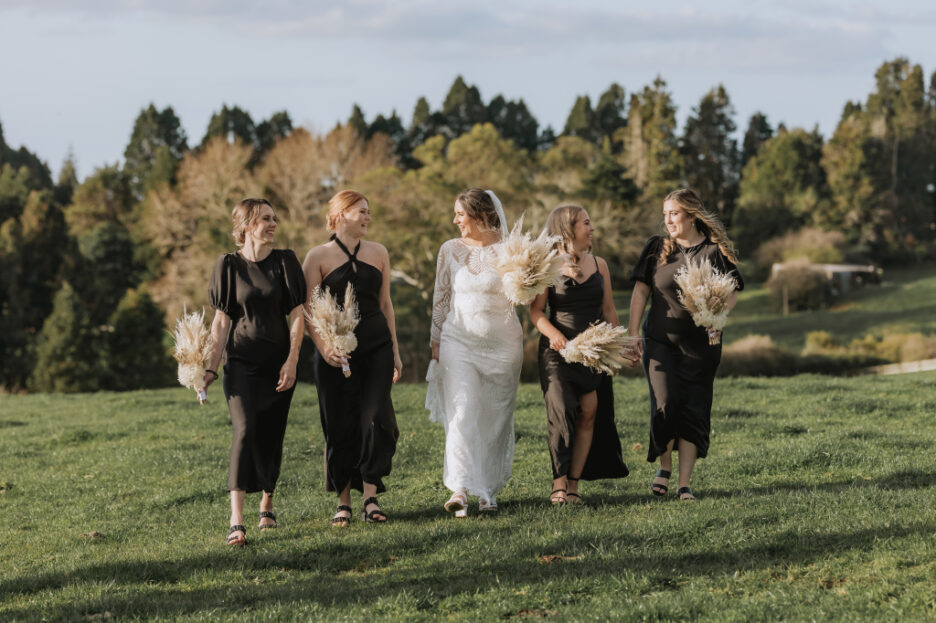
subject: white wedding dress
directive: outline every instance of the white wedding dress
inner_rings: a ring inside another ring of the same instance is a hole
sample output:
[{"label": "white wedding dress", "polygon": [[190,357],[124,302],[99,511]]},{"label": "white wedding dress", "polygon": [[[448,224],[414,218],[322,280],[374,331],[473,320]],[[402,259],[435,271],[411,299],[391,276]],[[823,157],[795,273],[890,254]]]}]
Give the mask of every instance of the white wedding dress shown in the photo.
[{"label": "white wedding dress", "polygon": [[431,420],[443,424],[446,435],[443,483],[452,491],[464,490],[484,500],[493,500],[496,493],[502,489],[511,475],[514,445],[513,413],[523,355],[522,331],[516,312],[504,295],[500,277],[494,268],[497,244],[475,248],[456,238],[444,243],[439,252],[434,294],[431,338],[440,343],[439,360],[430,363],[426,404]]}]

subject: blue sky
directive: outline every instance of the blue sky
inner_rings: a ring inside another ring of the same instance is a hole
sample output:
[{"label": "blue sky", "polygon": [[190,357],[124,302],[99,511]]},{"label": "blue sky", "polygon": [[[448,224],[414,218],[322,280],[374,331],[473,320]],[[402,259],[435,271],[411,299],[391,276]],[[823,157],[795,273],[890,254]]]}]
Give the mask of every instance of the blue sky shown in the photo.
[{"label": "blue sky", "polygon": [[830,136],[846,100],[863,100],[872,89],[874,71],[882,62],[902,55],[923,66],[928,81],[936,66],[936,3],[922,0],[855,2],[833,0],[616,2],[549,0],[533,1],[325,0],[0,0],[0,118],[7,143],[35,151],[56,172],[69,151],[74,152],[82,178],[102,164],[119,162],[138,112],[151,102],[176,109],[192,144],[200,141],[212,113],[224,103],[244,107],[258,121],[279,110],[287,109],[295,124],[322,131],[347,118],[353,103],[360,104],[368,118],[395,109],[408,124],[416,100],[423,94],[436,109],[457,74],[479,87],[486,102],[499,92],[509,98],[523,98],[540,123],[560,129],[577,95],[588,94],[594,100],[614,81],[633,93],[661,74],[677,102],[680,123],[709,88],[722,82],[733,101],[740,132],[754,111],[766,112],[770,122],[819,129]]}]

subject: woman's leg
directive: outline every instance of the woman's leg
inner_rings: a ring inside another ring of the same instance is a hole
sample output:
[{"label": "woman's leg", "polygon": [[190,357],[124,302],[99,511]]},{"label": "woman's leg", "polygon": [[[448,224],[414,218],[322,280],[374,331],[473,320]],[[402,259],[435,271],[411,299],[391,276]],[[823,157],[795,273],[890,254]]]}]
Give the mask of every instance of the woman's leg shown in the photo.
[{"label": "woman's leg", "polygon": [[[345,506],[350,507],[351,501],[350,491],[351,487],[350,480],[338,495],[339,502],[339,506]],[[346,519],[350,522],[352,512],[344,510],[338,510],[332,519]]]},{"label": "woman's leg", "polygon": [[[243,509],[245,494],[244,490],[231,490],[230,495],[231,507],[230,526],[244,526]],[[246,540],[246,533],[242,529],[228,534],[228,542],[237,541],[242,542]]]},{"label": "woman's leg", "polygon": [[[696,445],[683,439],[679,439],[678,445],[679,457],[679,488],[689,488],[692,473],[697,456],[697,449]],[[680,497],[680,499],[694,499],[691,493],[686,494],[685,491]]]},{"label": "woman's leg", "polygon": [[581,475],[591,447],[594,429],[595,415],[597,411],[597,392],[593,391],[579,397],[580,410],[576,421],[572,456],[568,481],[568,495],[578,495],[578,480]]},{"label": "woman's leg", "polygon": [[[667,445],[665,452],[659,455],[660,471],[668,472],[672,472],[672,453],[675,440],[671,439]],[[659,486],[661,492],[665,492],[661,487],[667,487],[669,482],[669,477],[657,476],[652,480],[651,489],[655,485]],[[682,454],[680,452],[680,458],[682,458]],[[682,459],[679,463],[682,464]]]},{"label": "woman's leg", "polygon": [[[387,521],[387,517],[380,508],[376,502],[376,497],[378,488],[376,484],[363,482],[363,497],[366,503],[363,508],[365,515],[374,512],[370,521],[381,523]],[[375,500],[367,503],[372,498]]]},{"label": "woman's leg", "polygon": [[[272,513],[273,509],[273,493],[271,492],[263,491],[263,492],[260,504],[260,513],[268,512]],[[261,517],[258,525],[262,528],[271,527],[275,527],[276,523],[275,519],[268,517]]]}]

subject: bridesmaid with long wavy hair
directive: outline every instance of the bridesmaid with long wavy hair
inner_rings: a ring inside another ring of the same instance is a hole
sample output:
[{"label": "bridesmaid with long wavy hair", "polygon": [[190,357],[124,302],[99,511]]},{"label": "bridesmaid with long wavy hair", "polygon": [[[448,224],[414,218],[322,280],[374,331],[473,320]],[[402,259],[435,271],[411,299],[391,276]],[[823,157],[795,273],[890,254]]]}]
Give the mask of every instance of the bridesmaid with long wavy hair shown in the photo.
[{"label": "bridesmaid with long wavy hair", "polygon": [[[706,209],[700,197],[692,189],[684,188],[670,193],[663,202],[664,234],[649,239],[631,275],[635,283],[630,306],[629,334],[636,336],[648,299],[652,304],[643,327],[644,341],[638,345],[636,354],[642,357],[650,392],[650,440],[647,460],[652,463],[659,457],[661,466],[651,484],[652,494],[666,496],[672,468],[672,452],[679,453],[678,496],[680,500],[696,500],[689,482],[697,459],[708,456],[714,379],[721,358],[721,343],[712,346],[706,329],[695,325],[689,313],[679,301],[675,274],[682,266],[707,260],[721,272],[730,274],[736,279],[738,291],[745,286],[736,266],[738,259],[733,246],[718,218]],[[735,305],[737,298],[735,293],[728,302],[729,309]]]}]

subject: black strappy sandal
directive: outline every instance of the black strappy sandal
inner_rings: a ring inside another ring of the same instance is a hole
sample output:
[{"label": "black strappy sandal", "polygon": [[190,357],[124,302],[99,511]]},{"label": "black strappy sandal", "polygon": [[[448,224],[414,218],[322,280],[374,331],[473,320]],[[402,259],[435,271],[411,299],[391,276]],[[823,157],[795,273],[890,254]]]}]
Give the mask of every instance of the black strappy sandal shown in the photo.
[{"label": "black strappy sandal", "polygon": [[[371,497],[364,500],[362,510],[362,515],[365,522],[370,523],[384,523],[388,520],[387,516],[380,508],[376,497]],[[366,507],[371,504],[373,504],[379,507],[368,514]],[[377,518],[382,517],[382,520]]]},{"label": "black strappy sandal", "polygon": [[[576,506],[580,506],[584,505],[584,501],[581,495],[577,493],[568,492],[567,495],[567,501],[569,505]],[[578,482],[580,478],[575,478],[567,477],[567,482]]]},{"label": "black strappy sandal", "polygon": [[[668,491],[668,484],[651,483],[651,492],[658,497],[662,497],[666,495]],[[659,469],[654,477],[655,478],[664,478],[668,481],[671,476],[671,471]]]},{"label": "black strappy sandal", "polygon": [[[551,493],[549,499],[550,503],[554,506],[558,506],[566,504],[567,500],[566,493],[567,495],[567,489],[554,489]],[[563,495],[560,499],[556,494],[561,492]]]},{"label": "black strappy sandal", "polygon": [[[268,529],[274,529],[278,526],[275,514],[270,511],[263,511],[259,513],[259,519],[261,523],[259,523],[258,528],[262,531]],[[261,520],[265,518],[269,518],[274,522],[271,524],[263,524]]]},{"label": "black strappy sandal", "polygon": [[[246,533],[246,528],[242,525],[235,525],[230,527],[227,536],[227,546],[233,546],[242,547],[247,544]],[[243,536],[234,536],[238,532],[243,533]]]},{"label": "black strappy sandal", "polygon": [[[680,487],[677,492],[678,499],[682,501],[695,501],[697,500],[689,486]],[[684,495],[688,495],[688,497],[681,497]]]},{"label": "black strappy sandal", "polygon": [[[346,527],[350,526],[353,509],[347,505],[339,505],[336,511],[336,515],[330,521],[331,524],[336,527]],[[343,512],[341,511],[349,513],[349,517],[337,516],[337,512]]]}]

